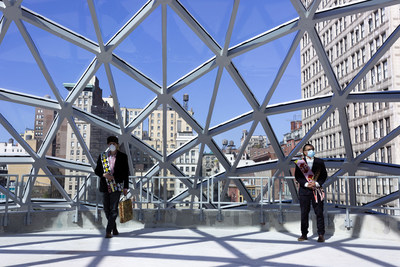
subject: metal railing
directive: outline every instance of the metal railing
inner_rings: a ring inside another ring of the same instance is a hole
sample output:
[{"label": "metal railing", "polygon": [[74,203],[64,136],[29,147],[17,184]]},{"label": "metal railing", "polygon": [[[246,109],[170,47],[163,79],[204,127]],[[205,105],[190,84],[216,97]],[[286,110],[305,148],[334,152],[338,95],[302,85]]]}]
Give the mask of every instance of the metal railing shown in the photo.
[{"label": "metal railing", "polygon": [[[131,176],[128,197],[132,198],[134,205],[139,211],[139,221],[143,218],[141,212],[145,209],[167,210],[172,208],[179,209],[201,209],[200,216],[203,216],[203,209],[217,209],[219,213],[218,219],[222,221],[222,210],[235,208],[260,209],[260,222],[264,221],[263,214],[264,210],[278,210],[280,215],[287,210],[296,208],[298,211],[297,196],[292,198],[289,188],[289,183],[295,183],[294,177],[179,177],[145,177]],[[26,223],[30,224],[30,213],[45,210],[75,210],[75,223],[79,220],[79,211],[96,208],[96,219],[98,219],[98,211],[101,206],[100,192],[98,192],[99,178],[93,175],[84,176],[78,175],[56,175],[52,176],[44,175],[9,175],[1,174],[0,179],[0,214],[4,214],[3,219],[3,225],[7,225],[8,215],[11,211],[26,212]],[[355,212],[385,212],[394,215],[400,215],[400,192],[400,176],[341,176],[333,178],[329,178],[324,186],[326,194],[325,204],[327,212],[345,210],[346,214],[346,227],[351,228],[350,213]],[[65,189],[67,180],[75,187],[74,194],[68,193],[70,188]]]}]

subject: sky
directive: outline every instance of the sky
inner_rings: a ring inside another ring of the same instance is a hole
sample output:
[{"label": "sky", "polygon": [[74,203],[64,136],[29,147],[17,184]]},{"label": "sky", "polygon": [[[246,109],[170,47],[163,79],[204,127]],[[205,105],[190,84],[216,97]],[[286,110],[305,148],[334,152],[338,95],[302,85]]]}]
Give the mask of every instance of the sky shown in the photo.
[{"label": "sky", "polygon": [[[55,100],[54,95],[34,59],[15,24],[12,23],[0,45],[0,88],[17,91],[42,97],[48,95]],[[91,53],[25,22],[25,26],[40,53],[53,80],[63,98],[67,96],[68,91],[63,87],[63,83],[75,83],[95,56]],[[162,84],[162,48],[161,7],[158,7],[113,52],[159,84]],[[208,48],[169,6],[167,12],[167,84],[171,84],[215,55]],[[284,37],[234,58],[233,62],[259,102],[262,102],[288,50],[295,34]],[[253,0],[240,2],[239,8],[229,47],[233,46],[290,20],[297,17],[297,13],[291,5],[290,0]],[[86,1],[24,0],[22,5],[92,40],[97,41],[88,6]],[[233,7],[233,0],[181,0],[182,4],[222,47]],[[108,41],[144,4],[144,0],[108,1],[94,1],[104,41]],[[218,92],[215,109],[211,121],[211,127],[251,110],[250,106],[226,70],[224,70]],[[193,109],[195,119],[203,126],[205,122],[217,72],[215,69],[173,95],[180,103],[184,94],[189,94],[189,108]],[[156,95],[112,66],[120,107],[144,108]],[[298,47],[269,104],[284,102],[301,98],[300,81],[300,53]],[[0,112],[13,126],[20,133],[27,128],[33,128],[34,116],[34,108],[0,100]],[[301,119],[301,113],[297,112],[268,117],[279,141],[283,139],[283,134],[290,131],[290,120]],[[223,139],[233,140],[238,145],[243,129],[249,130],[251,124],[249,123],[215,137],[216,142],[220,145]],[[96,73],[105,98],[111,94],[103,65]],[[0,141],[6,141],[11,136],[0,124]],[[266,135],[262,128],[258,125],[254,135]]]}]

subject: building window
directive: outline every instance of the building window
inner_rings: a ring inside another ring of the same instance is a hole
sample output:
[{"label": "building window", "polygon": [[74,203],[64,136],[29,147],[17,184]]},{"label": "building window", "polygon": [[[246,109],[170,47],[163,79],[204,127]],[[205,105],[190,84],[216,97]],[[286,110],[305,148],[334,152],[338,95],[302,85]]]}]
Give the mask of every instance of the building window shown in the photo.
[{"label": "building window", "polygon": [[369,32],[371,33],[373,30],[373,23],[372,18],[369,18],[368,22],[369,26]]},{"label": "building window", "polygon": [[356,127],[354,128],[355,134],[355,143],[358,143],[358,127]]},{"label": "building window", "polygon": [[378,137],[378,124],[375,120],[373,123],[374,137],[374,139],[377,139]]},{"label": "building window", "polygon": [[377,82],[380,82],[382,79],[382,66],[379,64],[377,67]]},{"label": "building window", "polygon": [[388,76],[388,71],[387,67],[388,67],[387,61],[384,61],[383,64],[383,77],[385,80]]},{"label": "building window", "polygon": [[71,143],[71,148],[74,148],[74,144],[75,145],[73,141]]},{"label": "building window", "polygon": [[375,13],[374,11],[375,23],[375,27],[379,27],[380,23],[380,19],[378,11],[376,11]]},{"label": "building window", "polygon": [[387,146],[389,147],[386,147],[387,155],[387,163],[392,163],[392,159],[391,146]]},{"label": "building window", "polygon": [[368,179],[367,177],[367,193],[370,194],[371,194],[371,179]]},{"label": "building window", "polygon": [[370,72],[371,74],[371,85],[374,85],[375,83],[375,68],[372,68]]},{"label": "building window", "polygon": [[375,52],[375,50],[374,43],[372,42],[370,42],[370,57],[372,57]]},{"label": "building window", "polygon": [[379,121],[379,137],[383,137],[384,135],[384,128],[383,119],[382,119],[380,120]]},{"label": "building window", "polygon": [[364,124],[365,134],[365,141],[368,141],[369,139],[369,125],[368,124]]},{"label": "building window", "polygon": [[364,38],[365,34],[365,27],[363,21],[360,25],[361,32],[360,32],[361,34],[361,38]]},{"label": "building window", "polygon": [[385,120],[386,124],[386,134],[390,133],[391,130],[390,125],[390,118],[386,118]]}]

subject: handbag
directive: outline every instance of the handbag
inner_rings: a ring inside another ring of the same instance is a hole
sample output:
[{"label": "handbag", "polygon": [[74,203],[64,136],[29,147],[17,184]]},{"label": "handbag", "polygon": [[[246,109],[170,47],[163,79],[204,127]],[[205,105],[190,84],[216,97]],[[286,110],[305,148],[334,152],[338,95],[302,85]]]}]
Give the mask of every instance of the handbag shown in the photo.
[{"label": "handbag", "polygon": [[124,223],[133,219],[133,211],[132,200],[129,198],[123,197],[123,200],[119,202],[119,207],[120,223]]}]

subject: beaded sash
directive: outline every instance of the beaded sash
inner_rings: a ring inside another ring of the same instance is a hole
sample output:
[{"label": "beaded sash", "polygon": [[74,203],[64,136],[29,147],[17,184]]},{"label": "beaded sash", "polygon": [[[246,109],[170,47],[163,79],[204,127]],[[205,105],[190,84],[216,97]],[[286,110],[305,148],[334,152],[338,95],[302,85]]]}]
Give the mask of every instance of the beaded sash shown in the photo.
[{"label": "beaded sash", "polygon": [[[316,176],[309,167],[306,161],[302,159],[297,159],[299,160],[295,160],[295,163],[299,168],[308,182],[315,181],[317,181],[319,174],[319,172]],[[314,196],[316,202],[318,202],[317,194],[318,195],[320,195],[321,202],[324,199],[325,195],[324,191],[322,187],[315,187],[313,188],[312,188]]]},{"label": "beaded sash", "polygon": [[[122,191],[121,188],[121,184],[117,184],[115,181],[115,179],[110,180],[106,179],[107,184],[108,188],[108,192],[111,193],[117,191]],[[106,173],[110,173],[111,175],[111,170],[108,158],[108,154],[107,152],[103,152],[101,158],[102,163],[104,172]]]}]

